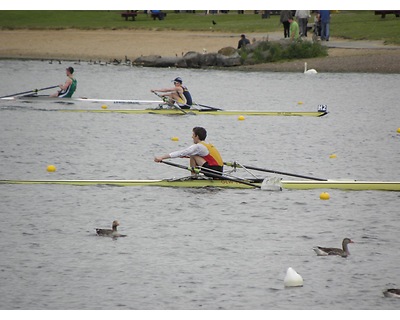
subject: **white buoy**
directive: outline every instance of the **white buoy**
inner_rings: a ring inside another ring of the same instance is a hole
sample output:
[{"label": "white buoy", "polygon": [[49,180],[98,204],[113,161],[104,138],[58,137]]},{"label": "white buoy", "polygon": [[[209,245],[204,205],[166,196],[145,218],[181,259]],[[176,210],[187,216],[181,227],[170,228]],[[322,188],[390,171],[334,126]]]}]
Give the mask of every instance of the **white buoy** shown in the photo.
[{"label": "white buoy", "polygon": [[286,275],[284,279],[284,283],[285,287],[296,287],[303,286],[303,279],[293,268],[289,267],[287,270],[287,271]]}]

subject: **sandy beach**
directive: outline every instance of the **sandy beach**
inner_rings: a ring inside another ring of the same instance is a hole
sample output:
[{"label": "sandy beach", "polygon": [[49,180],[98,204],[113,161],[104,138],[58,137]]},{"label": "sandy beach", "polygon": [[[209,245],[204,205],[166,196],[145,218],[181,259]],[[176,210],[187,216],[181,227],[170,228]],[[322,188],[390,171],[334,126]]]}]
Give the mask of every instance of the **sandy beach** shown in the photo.
[{"label": "sandy beach", "polygon": [[[240,35],[227,33],[175,31],[129,30],[0,30],[0,58],[32,59],[87,60],[108,61],[116,59],[121,61],[126,57],[131,60],[144,55],[179,56],[189,51],[204,52],[216,52],[220,49],[227,46],[236,47]],[[332,38],[328,45],[329,57],[308,59],[309,67],[326,72],[365,72],[400,73],[400,46],[386,46],[378,41],[350,41]],[[240,66],[240,70],[291,71],[296,72],[301,71],[304,66],[304,60],[286,62],[272,63],[250,66]],[[255,33],[246,35],[249,39],[261,40],[265,39],[278,40],[283,36],[279,33]]]}]

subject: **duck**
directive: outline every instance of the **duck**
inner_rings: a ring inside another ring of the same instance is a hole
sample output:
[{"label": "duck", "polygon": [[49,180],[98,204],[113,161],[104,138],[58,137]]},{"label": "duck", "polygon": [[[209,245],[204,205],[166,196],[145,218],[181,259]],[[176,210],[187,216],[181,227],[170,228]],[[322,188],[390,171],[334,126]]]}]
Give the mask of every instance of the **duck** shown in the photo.
[{"label": "duck", "polygon": [[117,230],[117,226],[119,226],[119,222],[116,220],[115,219],[112,223],[112,229],[102,229],[96,228],[96,232],[98,236],[102,236],[115,237],[126,237],[126,235],[124,235],[120,234]]},{"label": "duck", "polygon": [[320,247],[318,246],[313,248],[313,249],[319,257],[320,256],[337,255],[344,257],[346,257],[351,254],[350,253],[348,249],[348,244],[350,243],[354,243],[351,239],[347,238],[344,238],[342,242],[342,249],[338,248],[330,248]]},{"label": "duck", "polygon": [[307,62],[305,62],[304,67],[304,74],[314,74],[319,73],[314,69],[307,69]]},{"label": "duck", "polygon": [[396,298],[400,298],[400,289],[396,289],[392,288],[393,289],[388,289],[384,291],[383,292],[384,296],[387,297],[391,298],[392,297]]}]

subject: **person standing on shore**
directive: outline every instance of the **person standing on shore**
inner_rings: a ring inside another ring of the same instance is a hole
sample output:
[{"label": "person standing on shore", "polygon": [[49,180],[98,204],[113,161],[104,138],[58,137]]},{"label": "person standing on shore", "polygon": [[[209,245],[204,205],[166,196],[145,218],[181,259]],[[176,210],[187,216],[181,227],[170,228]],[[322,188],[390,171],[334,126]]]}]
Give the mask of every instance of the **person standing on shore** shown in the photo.
[{"label": "person standing on shore", "polygon": [[283,25],[284,29],[284,38],[289,38],[290,36],[290,24],[289,19],[292,18],[292,14],[290,10],[282,10],[280,14],[280,21]]},{"label": "person standing on shore", "polygon": [[75,91],[77,87],[77,81],[73,76],[74,70],[72,67],[68,67],[66,70],[67,79],[65,83],[59,85],[60,89],[57,93],[50,95],[50,97],[68,98],[72,97],[72,96]]},{"label": "person standing on shore", "polygon": [[310,10],[296,10],[295,16],[297,19],[299,25],[300,35],[302,37],[307,37],[307,28],[308,20],[310,17]]},{"label": "person standing on shore", "polygon": [[292,18],[289,19],[290,27],[290,37],[291,41],[297,41],[299,38],[299,26],[297,22]]},{"label": "person standing on shore", "polygon": [[241,38],[238,42],[238,46],[237,49],[245,48],[249,43],[250,45],[250,42],[243,33],[241,36]]},{"label": "person standing on shore", "polygon": [[320,9],[319,14],[321,25],[321,40],[324,40],[329,41],[330,35],[330,10],[321,10]]}]

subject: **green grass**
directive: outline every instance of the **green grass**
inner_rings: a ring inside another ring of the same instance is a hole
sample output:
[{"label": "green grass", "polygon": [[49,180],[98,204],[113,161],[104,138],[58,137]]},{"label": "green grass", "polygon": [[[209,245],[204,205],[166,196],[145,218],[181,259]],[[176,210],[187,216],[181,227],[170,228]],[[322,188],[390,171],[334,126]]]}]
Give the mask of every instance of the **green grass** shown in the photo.
[{"label": "green grass", "polygon": [[387,43],[400,44],[400,37],[398,33],[400,26],[400,17],[396,18],[394,14],[387,15],[383,20],[380,15],[374,15],[374,11],[348,11],[341,13],[332,15],[331,28],[331,33],[333,36],[358,40],[382,40]]},{"label": "green grass", "polygon": [[[135,21],[126,21],[119,15],[119,11],[0,11],[0,29],[64,29],[68,28],[87,29],[131,29],[209,31],[240,33],[258,32],[267,34],[276,31],[282,32],[282,27],[279,23],[279,16],[272,16],[268,19],[261,19],[261,16],[250,11],[240,15],[233,11],[228,14],[205,15],[203,11],[199,11],[194,14],[190,13],[176,13],[168,10],[166,20],[155,21],[145,14],[139,14]],[[400,19],[391,14],[384,19],[379,16],[375,16],[373,11],[345,11],[337,13],[333,13],[331,21],[331,36],[352,39],[383,40],[387,43],[400,44],[400,38],[397,31],[400,24]],[[212,25],[212,20],[217,21],[216,25]]]},{"label": "green grass", "polygon": [[[262,31],[266,32],[274,28],[278,28],[278,19],[261,19],[260,15],[250,14],[239,15],[232,13],[228,14],[210,15],[206,15],[200,11],[194,14],[186,13],[175,13],[167,10],[167,18],[161,21],[155,20],[143,13],[139,13],[135,21],[127,21],[118,14],[122,11],[0,11],[0,28],[7,29],[19,29],[23,28],[36,29],[60,29],[67,28],[90,29],[127,29],[172,30],[211,31],[210,26],[214,31],[233,32],[249,32]],[[218,21],[216,25],[212,25],[212,20]]]}]

